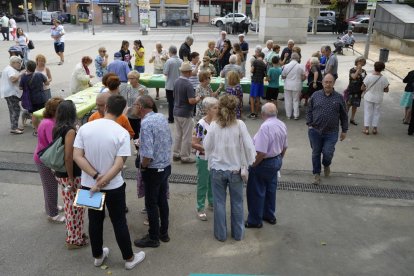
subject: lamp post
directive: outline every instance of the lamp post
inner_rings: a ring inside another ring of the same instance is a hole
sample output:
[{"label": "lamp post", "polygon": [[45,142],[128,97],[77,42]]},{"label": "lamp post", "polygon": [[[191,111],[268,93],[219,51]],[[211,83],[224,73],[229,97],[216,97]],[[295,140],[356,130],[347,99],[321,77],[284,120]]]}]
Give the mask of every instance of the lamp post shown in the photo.
[{"label": "lamp post", "polygon": [[28,9],[27,0],[24,0],[24,6],[25,12],[26,22],[27,32],[29,32],[29,22]]},{"label": "lamp post", "polygon": [[92,22],[91,20],[92,28],[92,34],[95,35],[94,24],[94,8],[93,1],[95,0],[91,0],[90,5],[91,3],[91,18]]}]

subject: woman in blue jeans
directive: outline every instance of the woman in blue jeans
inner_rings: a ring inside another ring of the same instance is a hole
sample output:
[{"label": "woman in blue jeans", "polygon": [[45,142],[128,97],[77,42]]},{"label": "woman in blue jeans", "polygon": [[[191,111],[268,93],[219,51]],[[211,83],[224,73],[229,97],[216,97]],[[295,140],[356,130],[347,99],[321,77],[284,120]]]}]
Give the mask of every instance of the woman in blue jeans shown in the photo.
[{"label": "woman in blue jeans", "polygon": [[243,181],[241,175],[241,169],[250,165],[254,162],[256,154],[252,139],[243,121],[236,119],[236,109],[239,103],[239,99],[232,95],[226,95],[220,98],[217,117],[216,121],[211,123],[210,129],[205,138],[204,142],[205,156],[208,161],[208,167],[210,171],[213,196],[214,212],[214,234],[217,240],[224,242],[227,238],[226,211],[226,206],[227,186],[230,194],[231,212],[231,236],[236,240],[241,240],[244,235],[243,192]]}]

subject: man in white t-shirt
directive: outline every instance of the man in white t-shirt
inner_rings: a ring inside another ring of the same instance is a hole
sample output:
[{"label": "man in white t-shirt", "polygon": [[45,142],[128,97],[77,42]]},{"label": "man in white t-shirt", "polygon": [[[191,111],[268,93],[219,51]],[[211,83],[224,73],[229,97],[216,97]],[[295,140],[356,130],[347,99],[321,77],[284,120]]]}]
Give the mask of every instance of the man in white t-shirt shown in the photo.
[{"label": "man in white t-shirt", "polygon": [[2,17],[0,18],[1,30],[4,40],[5,42],[5,40],[9,41],[9,18],[5,15],[7,14],[2,14]]},{"label": "man in white t-shirt", "polygon": [[51,29],[51,36],[54,40],[54,47],[56,54],[60,57],[60,61],[57,65],[62,65],[64,62],[64,46],[65,48],[64,39],[64,35],[65,33],[64,28],[60,21],[56,19],[53,20],[53,25],[54,25]]},{"label": "man in white t-shirt", "polygon": [[[128,132],[118,124],[116,123],[116,119],[121,115],[126,105],[126,101],[121,95],[114,95],[108,98],[106,105],[104,118],[87,123],[80,128],[74,142],[74,152],[73,156],[75,161],[82,170],[81,185],[86,189],[90,189],[91,194],[101,190],[106,193],[105,204],[107,207],[113,226],[118,245],[121,250],[126,269],[132,269],[145,258],[145,252],[133,253],[131,243],[130,235],[125,214],[126,203],[125,200],[125,189],[126,185],[121,174],[122,169],[127,157],[131,155],[130,142],[130,137]],[[109,249],[103,246],[103,224],[105,216],[104,211],[88,209],[89,225],[89,233],[93,257],[95,258],[94,265],[100,267],[109,254]]]}]

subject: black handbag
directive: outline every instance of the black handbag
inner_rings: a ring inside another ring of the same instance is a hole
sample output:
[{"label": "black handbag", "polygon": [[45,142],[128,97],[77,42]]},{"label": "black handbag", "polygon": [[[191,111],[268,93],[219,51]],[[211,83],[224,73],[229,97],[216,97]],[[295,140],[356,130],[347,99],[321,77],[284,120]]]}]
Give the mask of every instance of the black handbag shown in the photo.
[{"label": "black handbag", "polygon": [[31,49],[35,49],[35,48],[34,44],[32,40],[29,40],[27,45],[28,47],[28,49],[33,50]]}]

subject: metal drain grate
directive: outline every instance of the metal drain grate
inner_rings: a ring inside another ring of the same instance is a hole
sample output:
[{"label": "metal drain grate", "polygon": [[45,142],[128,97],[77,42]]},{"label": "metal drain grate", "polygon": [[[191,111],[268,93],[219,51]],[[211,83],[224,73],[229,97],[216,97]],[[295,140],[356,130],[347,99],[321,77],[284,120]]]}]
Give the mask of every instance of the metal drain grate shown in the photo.
[{"label": "metal drain grate", "polygon": [[[346,195],[366,197],[395,199],[414,200],[414,191],[398,189],[389,189],[365,186],[326,185],[320,185],[316,186],[312,184],[295,182],[280,181],[278,184],[278,190],[289,191],[294,191],[316,193]],[[0,170],[7,170],[36,173],[38,168],[33,164],[9,163],[4,162],[0,162]],[[195,185],[197,182],[197,176],[180,174],[172,174],[169,179],[170,183],[189,184]],[[126,170],[123,174],[126,179],[136,179],[136,170]]]}]

